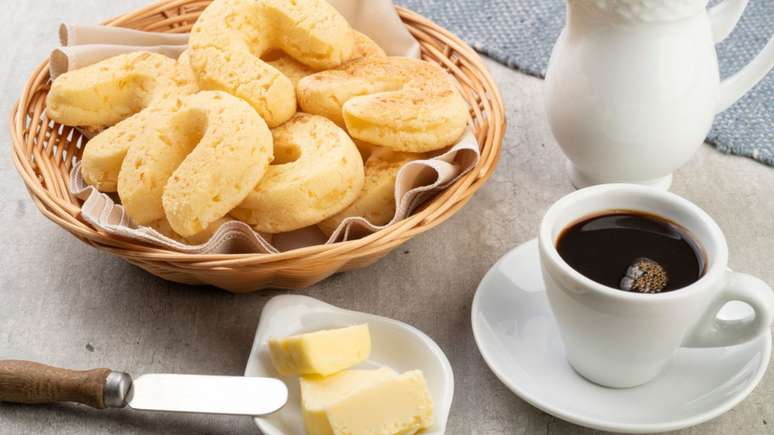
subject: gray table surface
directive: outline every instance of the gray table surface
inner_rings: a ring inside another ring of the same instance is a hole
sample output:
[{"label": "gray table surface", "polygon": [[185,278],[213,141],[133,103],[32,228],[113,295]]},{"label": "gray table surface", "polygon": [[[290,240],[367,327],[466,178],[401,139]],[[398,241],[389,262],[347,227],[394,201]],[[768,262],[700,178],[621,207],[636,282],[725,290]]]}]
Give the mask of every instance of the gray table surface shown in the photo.
[{"label": "gray table surface", "polygon": [[[133,373],[168,372],[237,375],[242,374],[262,306],[279,291],[236,296],[215,289],[183,286],[162,281],[118,259],[97,252],[44,218],[32,203],[11,161],[5,120],[0,125],[0,186],[0,358],[28,359],[74,368],[108,367]],[[448,428],[449,434],[585,434],[596,433],[553,418],[520,400],[496,379],[477,352],[469,323],[471,302],[476,286],[489,267],[508,250],[534,237],[540,218],[550,204],[573,189],[563,174],[563,158],[544,121],[541,82],[488,61],[505,99],[509,124],[501,161],[493,178],[464,209],[442,226],[414,239],[377,264],[363,270],[336,276],[302,293],[346,308],[377,313],[413,324],[434,338],[448,356],[455,371],[456,393]],[[729,239],[731,266],[774,283],[774,170],[747,159],[723,155],[705,145],[690,163],[676,174],[673,191],[690,199],[713,215]],[[55,46],[58,22],[93,23],[145,4],[148,0],[40,0],[2,2],[3,23],[0,27],[0,87],[0,112],[7,114],[34,66]],[[101,433],[152,433],[165,434],[252,433],[256,431],[250,418],[216,417],[92,410],[76,405],[30,406],[0,404],[0,433],[96,434]],[[736,408],[711,422],[680,432],[685,434],[774,433],[774,374],[770,371],[752,394]]]}]

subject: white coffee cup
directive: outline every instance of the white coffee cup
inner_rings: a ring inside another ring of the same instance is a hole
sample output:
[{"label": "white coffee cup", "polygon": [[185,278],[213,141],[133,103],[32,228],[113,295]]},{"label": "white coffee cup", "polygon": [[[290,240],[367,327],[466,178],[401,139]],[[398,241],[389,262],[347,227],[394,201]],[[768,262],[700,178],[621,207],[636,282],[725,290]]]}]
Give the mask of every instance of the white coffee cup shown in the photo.
[{"label": "white coffee cup", "polygon": [[[632,387],[648,382],[660,373],[679,347],[716,347],[737,345],[754,339],[767,331],[774,321],[774,293],[765,282],[746,274],[727,270],[728,250],[724,235],[712,218],[696,205],[674,194],[649,187],[625,184],[605,184],[580,190],[563,197],[548,210],[540,225],[539,246],[542,271],[551,307],[557,321],[569,363],[584,377],[600,385],[619,388]],[[557,240],[563,230],[587,217],[613,210],[628,210],[645,212],[666,218],[684,227],[702,248],[706,263],[704,275],[696,282],[684,288],[658,294],[639,294],[612,288],[596,282],[577,272],[561,258],[556,248]],[[748,318],[730,321],[717,318],[718,311],[729,301],[742,301],[753,308],[755,315]]]}]

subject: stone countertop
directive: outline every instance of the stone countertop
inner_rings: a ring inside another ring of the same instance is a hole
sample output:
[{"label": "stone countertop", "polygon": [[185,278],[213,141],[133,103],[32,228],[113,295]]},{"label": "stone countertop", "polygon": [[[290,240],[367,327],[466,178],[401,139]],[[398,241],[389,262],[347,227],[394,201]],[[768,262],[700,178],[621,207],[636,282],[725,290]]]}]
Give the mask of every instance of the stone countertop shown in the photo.
[{"label": "stone countertop", "polygon": [[[165,372],[237,375],[242,374],[262,307],[278,290],[237,296],[211,288],[195,288],[166,282],[122,261],[95,251],[43,217],[32,202],[11,162],[8,127],[0,123],[0,182],[3,187],[0,208],[0,358],[27,359],[73,368],[107,367],[132,373]],[[335,276],[301,293],[350,309],[372,312],[405,321],[428,333],[443,348],[455,369],[456,393],[448,428],[449,434],[585,434],[596,433],[553,418],[520,400],[496,379],[477,352],[470,327],[470,307],[476,286],[490,266],[508,250],[534,237],[540,220],[549,205],[573,189],[564,175],[564,160],[544,120],[541,81],[493,63],[487,62],[505,98],[509,123],[501,161],[495,175],[465,208],[443,225],[414,239],[368,269]],[[774,284],[774,169],[748,159],[723,155],[705,145],[687,166],[676,173],[673,191],[697,203],[716,219],[728,237],[732,268],[754,274]],[[1,112],[9,112],[30,72],[56,44],[56,28],[60,22],[93,23],[144,5],[148,0],[39,0],[4,2],[0,42],[5,61],[0,64]],[[138,413],[130,411],[98,411],[77,405],[25,406],[0,403],[0,433],[45,434],[154,433],[163,434],[252,433],[256,430],[250,418]],[[756,390],[735,409],[708,423],[680,432],[685,434],[772,433],[774,426],[774,374],[770,370]]]}]

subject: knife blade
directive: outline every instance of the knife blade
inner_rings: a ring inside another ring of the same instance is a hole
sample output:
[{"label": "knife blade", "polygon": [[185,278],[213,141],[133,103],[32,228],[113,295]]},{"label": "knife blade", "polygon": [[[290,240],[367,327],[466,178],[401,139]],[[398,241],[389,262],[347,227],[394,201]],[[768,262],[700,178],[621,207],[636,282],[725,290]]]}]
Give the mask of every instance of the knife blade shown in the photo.
[{"label": "knife blade", "polygon": [[254,416],[270,414],[282,408],[287,400],[288,392],[284,383],[276,379],[220,376],[211,376],[168,374],[146,374],[134,380],[128,396],[128,406],[136,410],[199,413]]},{"label": "knife blade", "polygon": [[278,379],[253,377],[190,375],[176,374],[147,374],[134,379],[128,374],[107,369],[98,369],[86,371],[76,371],[58,368],[28,361],[0,360],[0,401],[33,404],[57,402],[77,402],[100,409],[129,407],[139,411],[153,411],[257,416],[270,414],[282,408],[288,400],[288,390],[284,383]]}]

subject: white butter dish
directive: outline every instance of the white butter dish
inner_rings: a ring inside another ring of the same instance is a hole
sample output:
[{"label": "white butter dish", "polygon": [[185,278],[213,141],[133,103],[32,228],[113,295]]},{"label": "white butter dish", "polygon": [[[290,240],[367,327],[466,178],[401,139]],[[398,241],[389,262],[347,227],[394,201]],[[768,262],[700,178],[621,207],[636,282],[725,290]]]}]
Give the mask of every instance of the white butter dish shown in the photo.
[{"label": "white butter dish", "polygon": [[454,380],[451,365],[440,347],[424,333],[409,325],[399,321],[375,315],[341,309],[306,296],[283,295],[272,298],[264,307],[245,371],[245,376],[277,377],[285,382],[289,390],[288,403],[283,409],[269,416],[255,418],[256,425],[265,435],[286,434],[304,434],[298,378],[293,376],[281,377],[272,366],[267,344],[270,337],[283,337],[325,329],[339,328],[368,322],[371,335],[372,348],[369,360],[355,368],[375,368],[387,366],[399,372],[419,369],[423,372],[434,403],[434,425],[421,433],[426,434],[444,434],[454,391]]}]

